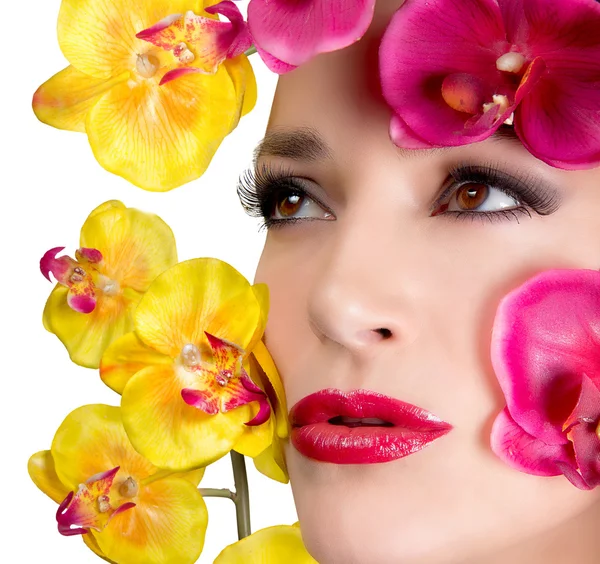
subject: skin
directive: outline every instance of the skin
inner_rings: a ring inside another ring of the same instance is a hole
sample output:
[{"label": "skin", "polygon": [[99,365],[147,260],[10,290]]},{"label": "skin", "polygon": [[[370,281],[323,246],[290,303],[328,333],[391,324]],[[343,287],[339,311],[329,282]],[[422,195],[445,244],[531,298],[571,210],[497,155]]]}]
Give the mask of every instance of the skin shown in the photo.
[{"label": "skin", "polygon": [[[294,159],[262,153],[258,165],[285,166],[296,176],[308,179],[311,192],[334,213],[328,220],[320,205],[311,204],[301,212],[315,219],[270,228],[255,280],[270,285],[271,310],[265,339],[282,375],[290,408],[305,396],[324,388],[373,390],[425,408],[455,427],[450,433],[409,457],[383,464],[341,466],[307,459],[288,443],[285,452],[305,545],[320,564],[533,563],[597,562],[600,544],[596,526],[600,519],[600,491],[579,491],[563,477],[544,478],[527,475],[507,467],[490,451],[490,425],[505,403],[489,359],[490,335],[497,304],[505,294],[539,272],[553,268],[600,269],[600,169],[570,172],[551,168],[529,154],[517,141],[503,138],[446,150],[406,151],[393,146],[388,137],[390,112],[377,90],[377,45],[387,21],[401,1],[378,2],[375,19],[366,37],[348,49],[320,56],[279,80],[267,132],[286,132],[302,127],[315,129],[331,149],[329,160]],[[560,205],[552,215],[517,215],[518,219],[475,217],[463,221],[446,214],[431,216],[431,210],[453,166],[465,162],[491,164],[509,173],[533,178],[557,188]],[[388,337],[374,330],[387,328]]]}]

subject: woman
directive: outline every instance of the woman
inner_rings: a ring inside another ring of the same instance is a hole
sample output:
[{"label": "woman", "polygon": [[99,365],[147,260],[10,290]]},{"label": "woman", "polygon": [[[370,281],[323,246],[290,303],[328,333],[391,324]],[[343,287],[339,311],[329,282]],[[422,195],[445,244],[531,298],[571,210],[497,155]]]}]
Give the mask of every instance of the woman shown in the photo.
[{"label": "woman", "polygon": [[[294,406],[321,390],[365,390],[394,398],[426,411],[436,424],[433,435],[397,458],[347,454],[358,446],[344,442],[343,420],[323,435],[326,446],[294,440],[286,447],[287,460],[304,541],[311,555],[322,564],[453,563],[596,563],[600,557],[600,491],[580,491],[563,477],[538,477],[515,471],[494,455],[490,447],[490,427],[505,402],[490,360],[490,336],[496,310],[502,297],[539,272],[556,268],[599,270],[600,264],[600,178],[598,169],[567,171],[547,165],[525,149],[508,125],[484,142],[454,147],[416,151],[397,148],[389,140],[390,110],[379,92],[377,50],[384,31],[401,0],[378,2],[373,23],[363,39],[349,48],[321,55],[280,79],[265,139],[258,150],[254,177],[240,186],[243,202],[250,211],[264,216],[269,232],[255,280],[269,284],[272,306],[265,339],[282,375],[294,424]],[[334,404],[336,391],[326,401]]]}]

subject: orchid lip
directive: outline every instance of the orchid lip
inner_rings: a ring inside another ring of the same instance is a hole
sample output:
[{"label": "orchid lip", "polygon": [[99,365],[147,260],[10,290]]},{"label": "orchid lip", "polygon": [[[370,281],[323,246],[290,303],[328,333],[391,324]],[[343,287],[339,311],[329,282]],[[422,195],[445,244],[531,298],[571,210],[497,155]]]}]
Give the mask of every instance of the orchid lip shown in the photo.
[{"label": "orchid lip", "polygon": [[354,390],[347,392],[333,388],[321,390],[303,398],[292,407],[289,415],[291,426],[296,428],[314,424],[327,422],[333,425],[399,427],[419,431],[450,430],[452,426],[424,409],[374,391],[366,390]]}]

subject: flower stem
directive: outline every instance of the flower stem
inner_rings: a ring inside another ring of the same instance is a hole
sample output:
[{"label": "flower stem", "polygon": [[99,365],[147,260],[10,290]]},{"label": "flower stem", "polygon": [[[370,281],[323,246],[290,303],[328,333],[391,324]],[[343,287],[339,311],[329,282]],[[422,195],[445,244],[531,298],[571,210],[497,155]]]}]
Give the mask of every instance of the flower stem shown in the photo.
[{"label": "flower stem", "polygon": [[246,470],[244,456],[232,450],[230,453],[231,457],[234,477],[234,482],[236,491],[233,499],[236,506],[236,516],[239,540],[250,535],[251,533],[249,498],[249,494]]},{"label": "flower stem", "polygon": [[226,488],[219,489],[213,488],[199,488],[200,494],[204,497],[217,497],[228,498],[233,501],[235,494]]},{"label": "flower stem", "polygon": [[255,46],[253,44],[249,49],[244,52],[244,55],[249,56],[257,52],[257,50]]}]

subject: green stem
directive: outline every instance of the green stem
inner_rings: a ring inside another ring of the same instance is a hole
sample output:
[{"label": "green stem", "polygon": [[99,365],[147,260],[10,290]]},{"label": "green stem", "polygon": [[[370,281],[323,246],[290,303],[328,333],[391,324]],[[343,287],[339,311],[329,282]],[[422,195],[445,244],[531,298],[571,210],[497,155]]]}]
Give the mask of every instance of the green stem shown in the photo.
[{"label": "green stem", "polygon": [[257,50],[255,46],[253,45],[243,53],[247,56],[249,56],[257,52]]},{"label": "green stem", "polygon": [[244,456],[232,450],[230,453],[232,462],[235,488],[235,493],[233,499],[236,506],[236,516],[238,532],[238,540],[251,535],[249,498],[249,493],[246,470]]},{"label": "green stem", "polygon": [[215,497],[228,498],[234,501],[235,494],[228,489],[224,488],[223,489],[209,488],[199,488],[200,494],[204,497]]}]

